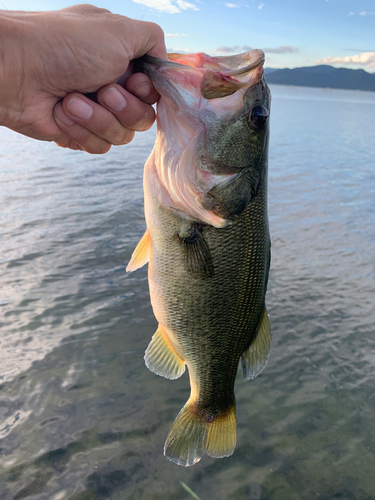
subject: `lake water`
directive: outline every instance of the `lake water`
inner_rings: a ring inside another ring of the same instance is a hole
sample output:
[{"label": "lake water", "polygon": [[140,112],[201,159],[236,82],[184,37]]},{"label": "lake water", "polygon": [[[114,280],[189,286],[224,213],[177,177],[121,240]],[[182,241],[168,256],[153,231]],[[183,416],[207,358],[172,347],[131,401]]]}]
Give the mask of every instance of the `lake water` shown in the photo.
[{"label": "lake water", "polygon": [[206,456],[196,466],[184,469],[164,459],[162,450],[170,425],[190,394],[187,374],[173,382],[152,374],[144,365],[143,354],[157,326],[150,306],[146,267],[129,275],[124,270],[144,228],[142,181],[143,165],[153,145],[155,130],[139,134],[129,146],[115,148],[103,157],[68,151],[0,129],[0,500],[182,500],[192,498],[179,482],[183,481],[203,500],[364,500],[375,498],[375,93],[366,92],[270,86],[273,95],[269,171],[269,211],[272,242],[272,260],[267,299],[274,343],[268,367],[255,381],[244,383],[240,371],[236,385],[239,442],[232,457],[216,460]]}]

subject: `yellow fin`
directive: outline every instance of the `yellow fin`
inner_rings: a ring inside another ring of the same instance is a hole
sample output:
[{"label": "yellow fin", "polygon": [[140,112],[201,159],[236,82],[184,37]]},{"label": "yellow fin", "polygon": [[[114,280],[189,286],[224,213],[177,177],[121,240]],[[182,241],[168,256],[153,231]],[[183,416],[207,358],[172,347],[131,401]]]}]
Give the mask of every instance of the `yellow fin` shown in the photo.
[{"label": "yellow fin", "polygon": [[161,326],[160,324],[150,343],[145,353],[144,357],[146,366],[154,373],[169,379],[175,379],[180,377],[185,371],[185,362],[175,351],[169,340],[168,336]]},{"label": "yellow fin", "polygon": [[255,338],[247,349],[243,353],[241,357],[244,379],[247,380],[252,380],[263,371],[267,364],[270,353],[271,345],[270,325],[265,305],[262,311]]},{"label": "yellow fin", "polygon": [[129,272],[135,271],[145,265],[149,260],[151,249],[151,239],[149,230],[147,229],[138,244],[133,253],[130,261],[127,266],[126,271]]},{"label": "yellow fin", "polygon": [[214,416],[209,415],[206,411],[196,406],[194,402],[190,398],[178,415],[168,435],[164,448],[164,455],[170,460],[179,465],[187,467],[199,462],[205,452],[213,458],[220,458],[232,455],[236,445],[236,421],[235,402],[226,411],[218,415]]},{"label": "yellow fin", "polygon": [[236,428],[236,419],[235,402],[227,411],[217,416],[209,425],[208,439],[206,453],[213,458],[220,458],[232,455],[235,449],[237,437]]}]

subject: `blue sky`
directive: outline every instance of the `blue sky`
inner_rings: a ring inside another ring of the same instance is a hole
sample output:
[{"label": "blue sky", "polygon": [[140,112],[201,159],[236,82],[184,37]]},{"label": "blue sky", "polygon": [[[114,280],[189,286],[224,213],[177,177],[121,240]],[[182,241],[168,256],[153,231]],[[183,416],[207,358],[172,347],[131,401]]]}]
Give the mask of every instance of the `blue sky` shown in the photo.
[{"label": "blue sky", "polygon": [[[97,6],[107,8],[114,12],[134,18],[158,23],[166,33],[167,48],[173,51],[184,52],[204,52],[214,55],[227,55],[241,52],[250,48],[260,48],[266,51],[266,67],[288,68],[325,64],[356,69],[361,68],[373,73],[375,69],[375,0],[222,0],[109,0],[91,2]],[[78,3],[61,0],[1,0],[0,8],[11,10],[54,10]]]}]

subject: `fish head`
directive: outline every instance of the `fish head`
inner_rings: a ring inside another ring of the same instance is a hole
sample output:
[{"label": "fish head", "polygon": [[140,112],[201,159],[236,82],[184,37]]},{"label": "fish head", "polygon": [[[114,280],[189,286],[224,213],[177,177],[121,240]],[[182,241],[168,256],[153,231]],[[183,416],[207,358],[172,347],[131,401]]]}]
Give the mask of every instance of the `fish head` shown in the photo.
[{"label": "fish head", "polygon": [[264,159],[267,152],[270,104],[270,92],[264,77],[264,53],[260,50],[254,50],[241,54],[228,57],[211,57],[203,53],[186,55],[169,53],[169,61],[164,61],[148,56],[141,59],[141,69],[147,73],[161,96],[157,106],[157,120],[158,128],[156,146],[156,169],[162,183],[170,195],[172,207],[182,210],[193,219],[219,227],[223,227],[240,214],[255,195],[267,164]]}]

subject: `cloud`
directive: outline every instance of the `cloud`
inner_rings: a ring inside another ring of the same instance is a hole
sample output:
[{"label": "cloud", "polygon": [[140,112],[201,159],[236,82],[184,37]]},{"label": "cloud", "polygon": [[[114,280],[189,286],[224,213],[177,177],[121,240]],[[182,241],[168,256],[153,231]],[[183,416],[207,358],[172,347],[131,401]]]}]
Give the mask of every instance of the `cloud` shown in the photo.
[{"label": "cloud", "polygon": [[247,45],[239,46],[235,45],[237,46],[227,47],[229,46],[222,46],[216,49],[217,52],[228,53],[233,53],[243,51],[249,51],[253,49]]},{"label": "cloud", "polygon": [[229,47],[227,46],[222,46],[218,48],[217,47],[217,52],[230,53],[236,52],[236,51],[240,50],[240,47],[238,46]]},{"label": "cloud", "polygon": [[[281,54],[288,53],[294,53],[299,51],[299,49],[291,46],[279,46],[281,47],[273,48],[263,48],[262,50],[267,53]],[[234,53],[240,51],[249,51],[253,49],[247,45],[240,46],[236,45],[237,46],[222,46],[216,49],[218,53],[219,52],[230,53]]]},{"label": "cloud", "polygon": [[184,48],[171,48],[167,47],[167,53],[191,53],[191,50]]},{"label": "cloud", "polygon": [[[375,15],[375,12],[362,11],[357,14],[361,16]],[[353,12],[349,12],[348,15],[351,16],[355,15],[355,13]]]},{"label": "cloud", "polygon": [[266,5],[263,3],[259,5],[258,8],[260,10]]},{"label": "cloud", "polygon": [[226,3],[226,5],[225,3],[226,7],[231,8],[240,8],[240,5],[235,4],[231,3]]},{"label": "cloud", "polygon": [[190,36],[187,34],[183,34],[176,33],[172,34],[165,34],[165,37],[168,38],[185,37]]},{"label": "cloud", "polygon": [[321,64],[332,64],[351,65],[355,64],[356,65],[363,65],[370,68],[375,67],[375,52],[364,52],[358,55],[339,57],[327,57],[317,60],[316,63]]},{"label": "cloud", "polygon": [[263,51],[267,53],[283,54],[286,53],[294,53],[299,51],[299,49],[291,46],[281,46],[277,48],[264,48]]},{"label": "cloud", "polygon": [[341,50],[346,51],[355,52],[359,53],[368,52],[375,52],[375,50],[373,49],[361,49],[355,48],[344,48]]},{"label": "cloud", "polygon": [[133,2],[143,5],[147,7],[172,14],[178,13],[182,10],[186,10],[190,9],[195,10],[199,10],[199,8],[194,4],[187,2],[184,0],[133,0]]},{"label": "cloud", "polygon": [[199,9],[197,6],[191,3],[187,2],[183,0],[176,0],[176,1],[178,5],[182,10],[186,10],[190,9],[198,11]]}]

